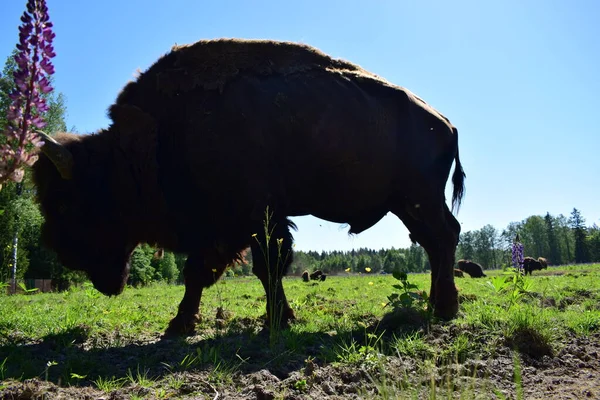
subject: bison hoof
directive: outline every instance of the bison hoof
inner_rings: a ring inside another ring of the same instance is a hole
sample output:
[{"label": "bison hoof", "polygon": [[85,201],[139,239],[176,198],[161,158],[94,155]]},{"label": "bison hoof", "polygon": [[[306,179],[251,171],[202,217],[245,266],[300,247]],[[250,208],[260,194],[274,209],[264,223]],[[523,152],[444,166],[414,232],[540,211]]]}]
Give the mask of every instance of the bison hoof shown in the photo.
[{"label": "bison hoof", "polygon": [[186,316],[178,315],[171,320],[168,327],[165,332],[165,336],[189,336],[194,334],[196,325],[200,320],[199,315]]},{"label": "bison hoof", "polygon": [[447,304],[439,305],[435,306],[433,316],[442,320],[450,320],[456,317],[458,313],[458,303],[453,304]]},{"label": "bison hoof", "polygon": [[434,297],[433,304],[434,309],[433,312],[434,317],[444,320],[449,320],[454,318],[457,316],[459,308],[458,293],[453,283],[443,284],[438,284],[438,290]]}]

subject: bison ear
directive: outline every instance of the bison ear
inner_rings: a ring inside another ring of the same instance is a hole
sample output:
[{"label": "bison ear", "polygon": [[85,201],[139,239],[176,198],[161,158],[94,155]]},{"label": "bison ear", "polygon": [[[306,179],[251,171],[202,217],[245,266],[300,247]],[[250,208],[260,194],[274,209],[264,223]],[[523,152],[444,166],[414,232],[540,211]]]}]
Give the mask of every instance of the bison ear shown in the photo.
[{"label": "bison ear", "polygon": [[130,148],[137,145],[140,140],[151,137],[156,130],[156,123],[153,117],[136,106],[130,105],[123,105],[115,104],[110,107],[109,112],[109,116],[113,122],[112,130],[117,137],[120,144],[124,149]]}]

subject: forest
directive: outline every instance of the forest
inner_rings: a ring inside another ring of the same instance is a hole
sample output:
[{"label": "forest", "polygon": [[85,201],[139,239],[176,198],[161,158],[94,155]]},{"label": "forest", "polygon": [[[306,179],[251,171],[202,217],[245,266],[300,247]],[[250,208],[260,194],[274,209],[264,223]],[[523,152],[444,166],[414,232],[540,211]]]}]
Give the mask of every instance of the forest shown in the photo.
[{"label": "forest", "polygon": [[[509,266],[511,245],[518,232],[524,247],[526,256],[545,257],[551,265],[596,262],[600,262],[600,229],[595,223],[587,227],[584,216],[574,207],[568,215],[533,215],[502,228],[486,225],[478,230],[462,232],[456,255],[457,259],[470,259],[479,263],[486,269],[497,269]],[[6,184],[0,192],[0,282],[10,282],[16,262],[16,272],[18,280],[37,279],[52,279],[54,288],[59,289],[86,280],[82,274],[64,268],[58,261],[55,255],[40,244],[40,232],[42,217],[35,202],[35,191],[27,170],[23,182]],[[328,274],[360,273],[369,268],[372,273],[390,272],[397,270],[408,272],[423,272],[429,269],[427,257],[421,246],[413,245],[408,248],[390,249],[358,249],[347,252],[335,251],[328,252],[296,251],[290,274],[299,275],[305,270],[313,271],[319,269]],[[141,245],[136,248],[132,256],[131,285],[144,285],[155,281],[182,282],[181,272],[186,256],[165,252],[163,257],[156,257],[157,250],[147,245]],[[67,110],[65,96],[59,92],[54,91],[44,95],[49,105],[46,130],[50,133],[67,130],[66,121]],[[14,84],[12,75],[16,67],[12,53],[7,59],[0,77],[0,130],[5,129],[7,110],[10,104],[9,94]],[[226,276],[250,274],[252,266],[251,253],[248,249],[244,263],[231,267]],[[76,127],[71,127],[68,131],[77,132]]]}]

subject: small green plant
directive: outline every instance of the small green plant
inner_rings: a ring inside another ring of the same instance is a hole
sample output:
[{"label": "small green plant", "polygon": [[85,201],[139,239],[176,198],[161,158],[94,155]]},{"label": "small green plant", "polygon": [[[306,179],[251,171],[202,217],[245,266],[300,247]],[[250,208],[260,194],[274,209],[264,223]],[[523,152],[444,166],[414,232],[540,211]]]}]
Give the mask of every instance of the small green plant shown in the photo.
[{"label": "small green plant", "polygon": [[21,290],[26,294],[31,294],[36,292],[40,289],[37,288],[27,289],[26,285],[24,283],[20,282],[19,281],[18,285]]},{"label": "small green plant", "polygon": [[104,378],[100,376],[97,380],[92,382],[97,386],[98,389],[107,393],[120,388],[123,387],[126,381],[126,378],[115,378],[114,376],[110,378]]},{"label": "small green plant", "polygon": [[400,338],[394,335],[394,346],[398,355],[403,356],[425,359],[433,355],[433,351],[430,345],[425,342],[423,335],[418,331]]},{"label": "small green plant", "polygon": [[[271,264],[271,256],[270,245],[276,225],[272,223],[272,219],[273,213],[269,211],[268,205],[265,210],[265,216],[263,224],[264,229],[265,243],[261,243],[256,233],[252,235],[259,245],[268,270],[268,280],[270,285],[282,278],[280,275],[280,265],[285,265],[290,254],[289,250],[285,255],[282,254],[283,242],[283,238],[276,239],[277,255],[274,265]],[[269,290],[266,296],[270,296],[267,300],[269,307],[269,336],[271,348],[278,342],[281,335],[281,331],[280,327],[282,317],[281,312],[283,311],[280,306],[276,301],[276,290]]]},{"label": "small green plant", "polygon": [[101,294],[98,290],[96,290],[91,282],[84,282],[82,286],[82,287],[87,298],[92,299],[100,298]]},{"label": "small green plant", "polygon": [[377,365],[381,357],[382,352],[382,343],[381,339],[384,333],[377,335],[373,333],[367,333],[365,324],[361,322],[358,323],[365,329],[365,342],[361,345],[351,338],[349,342],[345,342],[338,346],[340,351],[337,354],[337,359],[342,362],[359,365],[366,367],[371,368]]},{"label": "small green plant", "polygon": [[0,380],[4,380],[5,379],[6,367],[6,363],[8,359],[8,357],[6,357],[0,364]]},{"label": "small green plant", "polygon": [[519,302],[523,295],[530,291],[531,287],[531,281],[526,278],[518,269],[512,268],[507,268],[501,275],[494,277],[487,282],[497,293],[508,293],[508,299],[507,310]]},{"label": "small green plant", "polygon": [[395,284],[391,286],[401,292],[399,293],[393,293],[388,296],[388,302],[385,306],[390,305],[393,309],[410,308],[416,308],[421,310],[425,309],[428,303],[428,296],[425,291],[420,291],[417,285],[409,282],[407,274],[405,272],[396,270],[392,273],[394,278],[400,281],[400,284]]},{"label": "small green plant", "polygon": [[135,377],[130,368],[127,372],[127,378],[132,384],[136,384],[142,387],[147,387],[145,388],[152,386],[153,382],[151,378],[148,377],[148,370],[144,370],[143,373],[140,372],[139,365],[136,373]]},{"label": "small green plant", "polygon": [[76,373],[70,373],[70,378],[73,379],[81,380],[86,378],[87,375],[80,375]]},{"label": "small green plant", "polygon": [[308,385],[306,379],[298,379],[294,384],[295,389],[299,390],[300,391],[304,391],[306,390]]},{"label": "small green plant", "polygon": [[49,371],[49,369],[53,366],[59,365],[58,364],[58,363],[54,361],[49,361],[46,363],[46,367],[44,371],[45,381],[48,381]]},{"label": "small green plant", "polygon": [[155,394],[158,399],[163,399],[167,397],[167,391],[163,388],[157,388]]},{"label": "small green plant", "polygon": [[184,379],[179,375],[172,375],[167,378],[167,380],[169,387],[175,390],[179,390],[182,387],[184,383]]},{"label": "small green plant", "polygon": [[519,357],[517,353],[513,353],[514,373],[513,378],[514,376],[514,381],[516,389],[516,396],[517,400],[521,400],[524,398],[522,380],[522,372],[521,365]]}]

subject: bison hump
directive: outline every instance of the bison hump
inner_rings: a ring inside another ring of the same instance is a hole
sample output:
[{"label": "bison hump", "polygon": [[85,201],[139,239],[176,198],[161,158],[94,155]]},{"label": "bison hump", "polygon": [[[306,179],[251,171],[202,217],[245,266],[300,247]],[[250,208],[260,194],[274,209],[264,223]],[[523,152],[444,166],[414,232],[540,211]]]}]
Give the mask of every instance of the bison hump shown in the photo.
[{"label": "bison hump", "polygon": [[200,87],[204,89],[220,89],[229,81],[241,74],[257,76],[284,75],[309,71],[314,69],[339,71],[351,76],[369,79],[384,80],[354,64],[347,61],[332,58],[321,51],[308,45],[284,41],[237,39],[200,40],[192,44],[174,46],[169,53],[156,62],[157,82],[159,90],[169,92],[190,90]]}]

